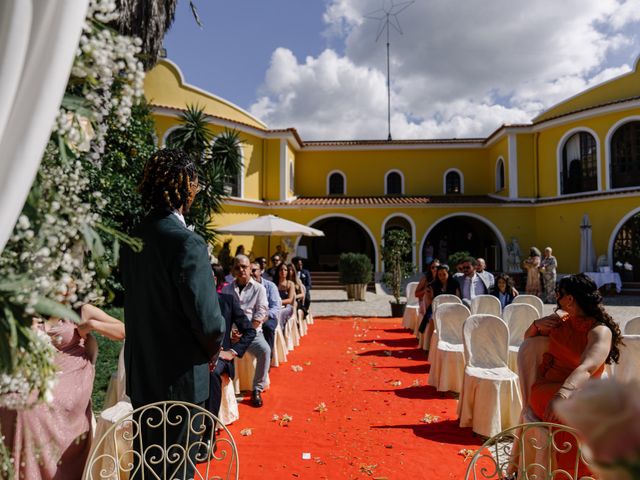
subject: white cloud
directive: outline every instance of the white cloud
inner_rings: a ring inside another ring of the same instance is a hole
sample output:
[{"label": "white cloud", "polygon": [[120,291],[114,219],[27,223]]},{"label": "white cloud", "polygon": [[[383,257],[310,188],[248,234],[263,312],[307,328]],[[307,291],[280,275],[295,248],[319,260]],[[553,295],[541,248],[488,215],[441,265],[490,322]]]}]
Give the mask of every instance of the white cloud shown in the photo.
[{"label": "white cloud", "polygon": [[[607,65],[609,56],[637,50],[640,46],[629,26],[640,21],[640,0],[539,0],[527,3],[510,0],[461,0],[419,1],[398,16],[405,35],[392,32],[392,130],[394,138],[462,137],[487,135],[501,124],[527,122],[542,110],[576,93],[630,69],[627,64]],[[328,49],[318,56],[299,61],[286,47],[273,52],[260,97],[250,110],[272,127],[297,127],[304,139],[386,138],[386,73],[384,41],[373,42],[380,24],[363,17],[381,5],[370,0],[332,0],[324,14],[328,36],[339,37],[344,43],[344,56]]]}]

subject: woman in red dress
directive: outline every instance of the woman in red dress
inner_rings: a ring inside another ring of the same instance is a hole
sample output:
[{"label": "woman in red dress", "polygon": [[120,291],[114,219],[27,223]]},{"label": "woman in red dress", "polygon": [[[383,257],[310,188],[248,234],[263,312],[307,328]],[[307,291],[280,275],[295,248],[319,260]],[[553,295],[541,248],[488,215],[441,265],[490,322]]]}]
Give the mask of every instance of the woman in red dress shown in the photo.
[{"label": "woman in red dress", "polygon": [[[549,337],[549,350],[544,356],[539,371],[538,379],[531,388],[530,399],[530,406],[535,414],[544,421],[559,423],[555,407],[557,403],[568,398],[591,378],[599,378],[603,372],[605,363],[617,362],[620,354],[621,331],[610,315],[603,308],[601,296],[594,282],[583,273],[566,277],[560,280],[556,293],[558,308],[563,315],[557,313],[534,321],[525,334],[525,338],[540,335]],[[566,469],[573,464],[576,456],[564,455],[558,458],[558,467]]]}]

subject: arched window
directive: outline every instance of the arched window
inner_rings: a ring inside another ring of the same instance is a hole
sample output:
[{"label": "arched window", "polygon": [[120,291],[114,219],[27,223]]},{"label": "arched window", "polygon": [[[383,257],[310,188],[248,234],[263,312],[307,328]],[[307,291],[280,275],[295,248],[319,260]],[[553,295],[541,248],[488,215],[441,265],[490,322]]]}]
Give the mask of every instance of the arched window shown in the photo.
[{"label": "arched window", "polygon": [[449,170],[445,175],[445,194],[462,194],[462,181],[461,176],[459,172],[455,170]]},{"label": "arched window", "polygon": [[611,139],[610,149],[611,159],[610,170],[611,188],[620,188],[636,186],[640,185],[640,121],[632,121],[621,126],[616,130]]},{"label": "arched window", "polygon": [[390,195],[399,195],[403,194],[403,180],[402,175],[396,171],[392,171],[387,173],[385,180],[385,194]]},{"label": "arched window", "polygon": [[344,175],[340,172],[334,172],[329,175],[328,184],[328,195],[345,195],[345,179]]},{"label": "arched window", "polygon": [[496,166],[496,175],[495,179],[496,189],[497,192],[502,191],[505,187],[505,171],[504,162],[502,158],[498,158]]},{"label": "arched window", "polygon": [[573,134],[564,144],[562,151],[561,182],[561,193],[566,194],[593,191],[597,189],[597,144],[593,135],[584,131]]}]

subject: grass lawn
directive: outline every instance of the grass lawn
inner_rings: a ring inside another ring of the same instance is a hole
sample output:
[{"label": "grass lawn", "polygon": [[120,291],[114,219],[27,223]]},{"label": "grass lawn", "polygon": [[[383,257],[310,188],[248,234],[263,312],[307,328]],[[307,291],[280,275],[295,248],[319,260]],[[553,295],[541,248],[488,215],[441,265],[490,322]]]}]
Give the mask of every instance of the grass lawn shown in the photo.
[{"label": "grass lawn", "polygon": [[[118,357],[123,344],[121,342],[113,341],[97,333],[94,333],[99,347],[98,354],[92,399],[93,408],[94,412],[100,412],[103,410],[104,402],[111,375],[117,371]],[[112,308],[104,310],[110,315],[121,320],[124,320],[124,313],[122,308]]]}]

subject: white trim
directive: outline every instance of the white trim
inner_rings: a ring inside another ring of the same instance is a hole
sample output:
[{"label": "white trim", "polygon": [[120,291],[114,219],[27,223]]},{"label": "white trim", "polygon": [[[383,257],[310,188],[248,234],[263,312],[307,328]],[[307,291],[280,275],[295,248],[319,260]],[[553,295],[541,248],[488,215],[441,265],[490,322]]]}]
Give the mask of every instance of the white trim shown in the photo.
[{"label": "white trim", "polygon": [[[496,161],[495,174],[495,192],[499,192],[503,191],[506,187],[506,171],[505,164],[503,156],[499,156]],[[500,179],[499,170],[498,168],[501,163],[502,167],[502,173],[503,185],[499,185]]]},{"label": "white trim", "polygon": [[287,197],[287,184],[286,186],[287,178],[287,143],[286,139],[280,139],[280,176],[279,174],[280,181],[279,188],[280,201],[286,201]]},{"label": "white trim", "polygon": [[[321,215],[306,223],[307,226],[311,226],[319,221],[329,218],[337,218],[335,217],[344,218],[350,220],[362,227],[369,236],[373,244],[375,261],[374,269],[377,273],[380,269],[380,262],[378,244],[375,239],[372,232],[367,225],[358,219],[352,216],[346,214],[336,213],[330,213]],[[296,242],[294,246],[294,251],[297,251],[297,248],[301,239],[301,236],[298,236]]]},{"label": "white trim", "polygon": [[416,251],[416,228],[414,220],[409,216],[403,213],[399,212],[395,212],[388,215],[382,222],[381,233],[380,237],[383,242],[387,222],[390,220],[397,217],[401,217],[409,222],[411,228],[412,244],[412,264],[416,265],[417,252]]},{"label": "white trim", "polygon": [[178,124],[170,127],[164,132],[161,145],[158,145],[162,148],[166,148],[166,141],[169,135],[174,131],[178,129],[183,126],[182,124]]},{"label": "white trim", "polygon": [[556,153],[557,157],[557,167],[556,171],[557,183],[557,188],[556,192],[557,196],[572,195],[570,194],[562,194],[562,155],[565,144],[575,133],[586,132],[590,134],[594,137],[596,144],[597,183],[597,189],[576,193],[581,194],[592,192],[598,192],[602,191],[601,155],[600,152],[601,146],[598,134],[591,128],[584,126],[579,126],[569,130],[562,136],[557,145],[557,149]]},{"label": "white trim", "polygon": [[163,58],[160,63],[165,62],[172,66],[177,72],[179,76],[179,86],[186,87],[202,95],[210,98],[226,105],[236,110],[251,119],[260,124],[266,128],[266,124],[242,108],[210,92],[204,90],[198,87],[188,83],[185,80],[184,74],[177,64],[167,58]]},{"label": "white trim", "polygon": [[605,183],[606,181],[605,190],[615,191],[622,190],[626,188],[636,188],[634,187],[630,187],[612,188],[611,183],[611,173],[610,169],[611,157],[611,140],[614,133],[623,125],[635,121],[640,121],[640,115],[632,115],[619,120],[610,127],[605,138]]},{"label": "white trim", "polygon": [[305,144],[304,151],[360,151],[383,150],[411,150],[466,149],[484,148],[484,139],[476,142],[463,143],[445,142],[435,144],[425,143],[382,144],[340,145],[311,145]]},{"label": "white trim", "polygon": [[[331,171],[327,174],[326,181],[326,194],[327,196],[332,195],[346,195],[347,193],[347,179],[346,175],[343,171],[339,170],[336,169]],[[339,174],[342,176],[343,180],[343,192],[340,194],[330,194],[330,177],[334,174]]]},{"label": "white trim", "polygon": [[464,194],[464,176],[461,170],[457,168],[449,168],[444,172],[443,177],[443,194],[446,195],[448,194],[446,188],[446,178],[449,173],[453,172],[458,173],[460,180],[460,192],[454,195],[460,195]]},{"label": "white trim", "polygon": [[616,237],[622,227],[627,221],[640,212],[640,207],[636,207],[636,208],[627,213],[618,223],[614,228],[610,236],[607,250],[609,266],[613,269],[613,249]]},{"label": "white trim", "polygon": [[433,222],[426,231],[421,241],[419,250],[421,255],[427,238],[434,228],[442,222],[450,218],[464,216],[471,217],[485,223],[494,233],[500,243],[502,259],[501,260],[502,268],[504,269],[506,265],[506,258],[507,252],[506,243],[502,234],[495,224],[481,215],[469,212],[455,212],[444,216]]},{"label": "white trim", "polygon": [[517,146],[517,138],[515,134],[509,134],[507,138],[508,140],[508,170],[509,168],[508,177],[508,198],[514,199],[518,197],[518,169]]},{"label": "white trim", "polygon": [[388,194],[387,187],[387,181],[388,177],[391,173],[395,173],[399,174],[401,182],[401,189],[400,193],[402,196],[405,192],[405,181],[404,177],[403,172],[398,169],[391,169],[385,173],[384,180],[384,194],[386,195]]}]

